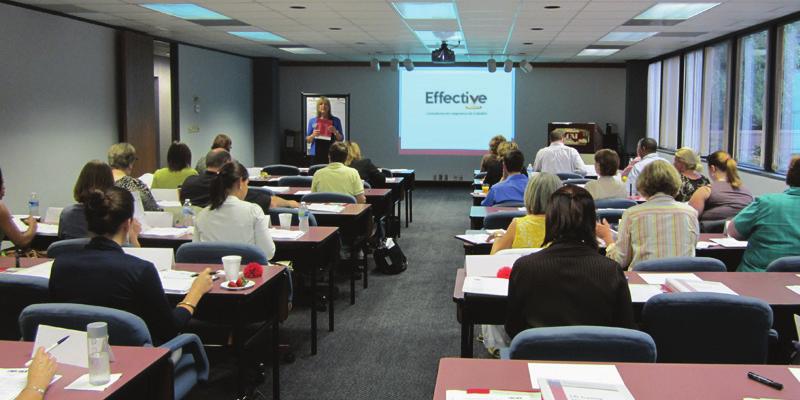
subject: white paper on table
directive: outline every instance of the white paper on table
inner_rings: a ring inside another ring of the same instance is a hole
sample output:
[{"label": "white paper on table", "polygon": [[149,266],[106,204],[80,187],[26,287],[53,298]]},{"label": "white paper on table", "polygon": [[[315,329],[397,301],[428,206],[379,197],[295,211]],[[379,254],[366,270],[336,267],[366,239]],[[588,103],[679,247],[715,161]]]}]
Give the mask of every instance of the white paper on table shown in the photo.
[{"label": "white paper on table", "polygon": [[192,232],[192,228],[181,228],[164,227],[160,228],[151,228],[147,230],[142,232],[141,234],[146,235],[158,236],[163,237],[179,237]]},{"label": "white paper on table", "polygon": [[154,199],[159,202],[162,201],[179,201],[180,197],[179,198],[179,193],[177,189],[171,189],[155,188],[151,189],[151,193]]},{"label": "white paper on table", "polygon": [[159,275],[162,286],[165,293],[180,294],[187,294],[196,277],[196,273],[190,271],[168,270],[159,272]]},{"label": "white paper on table", "polygon": [[[284,193],[288,191],[289,191],[290,187],[284,186],[271,186],[267,188],[272,192],[276,194]],[[281,179],[279,178],[272,178],[275,179]]]},{"label": "white paper on table", "polygon": [[508,279],[491,277],[467,276],[464,281],[462,289],[466,293],[497,296],[507,296],[508,292]]},{"label": "white paper on table", "polygon": [[709,248],[710,247],[714,244],[713,242],[703,241],[698,241],[696,245],[696,249],[700,250]]},{"label": "white paper on table", "polygon": [[456,235],[455,237],[468,243],[477,244],[491,243],[495,240],[487,241],[488,237],[489,239],[489,234],[463,234],[461,235]]},{"label": "white paper on table", "polygon": [[529,363],[528,368],[533,390],[539,389],[539,379],[551,379],[577,381],[600,384],[617,385],[625,385],[615,365],[603,364],[573,364],[551,363]]},{"label": "white paper on table", "polygon": [[54,224],[38,223],[37,226],[37,233],[44,234],[50,234],[54,235],[58,233],[58,225]]},{"label": "white paper on table", "polygon": [[637,273],[643,280],[649,284],[656,284],[660,285],[666,283],[666,279],[678,279],[685,280],[702,281],[702,279],[693,273]]},{"label": "white paper on table", "polygon": [[[800,285],[787,285],[786,288],[800,295]],[[795,320],[796,325],[799,322],[796,318]],[[797,315],[794,317],[797,318]]]},{"label": "white paper on table", "polygon": [[542,399],[541,393],[537,392],[519,392],[496,390],[491,390],[489,394],[481,393],[469,393],[465,390],[446,390],[446,400],[538,400]]},{"label": "white paper on table", "polygon": [[652,297],[659,294],[663,293],[662,286],[655,284],[629,284],[629,286],[631,297],[631,301],[637,303],[644,303]]},{"label": "white paper on table", "polygon": [[699,281],[679,279],[668,279],[665,284],[671,289],[681,292],[692,292],[715,293],[739,295],[721,282],[709,281]]},{"label": "white paper on table", "polygon": [[338,213],[342,212],[345,208],[345,206],[338,204],[314,203],[308,204],[308,209],[312,211],[323,212]]},{"label": "white paper on table", "polygon": [[520,258],[523,254],[505,254],[503,255],[468,255],[465,259],[465,264],[466,276],[496,277],[497,272],[501,267],[506,266],[512,267],[515,261]]},{"label": "white paper on table", "polygon": [[800,383],[800,368],[793,367],[789,367],[789,370]]},{"label": "white paper on table", "polygon": [[50,278],[53,262],[52,260],[26,268],[22,268],[13,273],[19,275],[27,276],[40,277],[48,279]]},{"label": "white paper on table", "polygon": [[296,195],[303,195],[310,194],[311,192],[311,190],[300,190],[293,193]]},{"label": "white paper on table", "polygon": [[174,265],[174,252],[172,248],[147,248],[143,247],[139,248],[131,247],[123,247],[122,249],[126,254],[134,256],[143,260],[151,262],[155,266],[158,271],[162,271],[171,270]]},{"label": "white paper on table", "polygon": [[102,385],[92,385],[89,380],[89,375],[88,373],[79,377],[74,381],[65,387],[66,390],[74,390],[97,391],[103,391],[110,386],[116,382],[121,377],[122,373],[110,374],[109,380],[106,384]]},{"label": "white paper on table", "polygon": [[297,230],[297,231],[281,229],[270,229],[270,233],[273,239],[288,239],[293,240],[303,236],[304,232]]},{"label": "white paper on table", "polygon": [[58,360],[58,363],[66,364],[84,368],[88,368],[88,341],[86,332],[61,328],[40,324],[38,328],[31,356],[32,358],[39,347],[47,348],[66,336],[70,337],[48,353]]},{"label": "white paper on table", "polygon": [[[547,400],[554,400],[558,399],[573,400],[634,400],[633,396],[627,388],[623,385],[611,385],[559,379],[540,379],[539,383],[541,387],[542,399]],[[558,397],[553,393],[553,387],[558,387],[560,390]]]},{"label": "white paper on table", "polygon": [[[0,368],[0,400],[14,400],[27,385],[27,378],[28,368],[20,368],[16,369],[6,368]],[[54,383],[61,378],[61,375],[55,375],[51,381],[50,384]]]},{"label": "white paper on table", "polygon": [[183,204],[179,201],[175,200],[160,200],[162,201],[157,201],[157,203],[162,209],[173,208],[181,208]]},{"label": "white paper on table", "polygon": [[742,241],[729,237],[724,238],[710,238],[711,241],[720,245],[727,248],[747,248],[747,241]]}]

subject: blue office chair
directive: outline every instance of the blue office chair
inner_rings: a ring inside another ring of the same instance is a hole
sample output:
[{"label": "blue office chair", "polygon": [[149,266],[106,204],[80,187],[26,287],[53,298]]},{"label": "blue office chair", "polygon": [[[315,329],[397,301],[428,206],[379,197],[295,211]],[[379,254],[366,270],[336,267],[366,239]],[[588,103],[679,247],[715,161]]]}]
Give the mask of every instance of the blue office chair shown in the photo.
[{"label": "blue office chair", "polygon": [[643,330],[653,338],[658,348],[658,362],[671,363],[759,364],[767,363],[769,341],[776,341],[777,333],[771,329],[773,322],[773,311],[767,303],[759,299],[743,296],[715,293],[689,292],[691,293],[669,293],[656,295],[647,301],[642,310]]},{"label": "blue office chair", "polygon": [[90,242],[90,238],[79,238],[75,239],[69,239],[61,240],[51,243],[48,247],[46,253],[49,258],[56,258],[61,255],[67,253],[74,252],[82,249]]},{"label": "blue office chair", "polygon": [[318,192],[307,194],[302,196],[301,202],[312,203],[340,203],[355,204],[356,202],[355,197],[348,194],[329,192]]},{"label": "blue office chair", "polygon": [[584,177],[578,174],[572,173],[558,173],[556,174],[562,181],[566,180],[571,179],[583,179]]},{"label": "blue office chair", "polygon": [[603,199],[599,200],[595,200],[595,207],[598,209],[626,209],[637,205],[636,201],[628,199]]},{"label": "blue office chair", "polygon": [[263,192],[271,196],[274,196],[274,192],[270,189],[268,187],[260,186],[248,186],[248,190],[251,191],[258,191]]},{"label": "blue office chair", "polygon": [[265,266],[268,262],[266,256],[260,248],[254,245],[250,244],[230,242],[190,242],[182,244],[177,250],[175,257],[177,263],[185,263],[221,264],[221,257],[229,255],[238,255],[242,257],[243,265],[254,261]]},{"label": "blue office chair", "polygon": [[503,211],[494,213],[487,214],[484,220],[484,229],[507,229],[513,219],[514,218],[521,217],[526,215],[526,211]]},{"label": "blue office chair", "polygon": [[[80,304],[62,303],[34,304],[25,308],[19,316],[19,323],[24,341],[34,341],[39,324],[44,324],[69,329],[85,331],[88,324],[93,322],[102,321],[108,323],[109,341],[111,345],[152,347],[153,342],[147,326],[140,317],[125,311],[104,307]],[[174,387],[174,399],[183,399],[198,382],[207,381],[209,372],[209,363],[202,343],[197,335],[183,333],[158,347],[170,349],[174,357],[170,359],[173,365]]]},{"label": "blue office chair", "polygon": [[596,209],[596,218],[600,221],[607,219],[608,223],[612,225],[616,228],[616,225],[618,225],[624,211],[624,209]]},{"label": "blue office chair", "polygon": [[772,261],[766,268],[766,272],[800,272],[800,256],[785,256]]},{"label": "blue office chair", "polygon": [[362,182],[364,189],[371,189],[372,187],[370,183],[365,180],[362,180]]},{"label": "blue office chair", "polygon": [[18,323],[19,316],[23,309],[29,305],[47,302],[49,298],[48,278],[18,275],[11,273],[0,273],[0,304],[4,304],[0,309],[0,340],[19,340],[21,336]]},{"label": "blue office chair", "polygon": [[262,170],[270,175],[287,176],[296,176],[300,175],[300,171],[298,167],[289,165],[279,164],[275,164],[273,165],[265,166]]},{"label": "blue office chair", "polygon": [[613,327],[595,326],[562,326],[558,327],[532,328],[521,332],[515,336],[508,349],[501,350],[501,358],[510,359],[547,360],[562,361],[632,362],[641,362],[652,363],[656,361],[656,344],[648,334],[637,330]]},{"label": "blue office chair", "polygon": [[[291,224],[295,226],[299,225],[298,213],[298,209],[294,208],[271,207],[269,211],[271,222],[273,227],[279,227],[280,225],[279,214],[286,213],[292,214],[292,220]],[[315,216],[310,212],[308,213],[309,219],[309,226],[318,226]]]},{"label": "blue office chair", "polygon": [[393,173],[392,173],[391,169],[385,168],[380,168],[381,173],[385,176],[383,177],[389,178],[393,177]]},{"label": "blue office chair", "polygon": [[723,233],[725,228],[726,220],[711,220],[707,221],[699,221],[700,233]]},{"label": "blue office chair", "polygon": [[309,176],[284,176],[279,179],[278,184],[279,186],[302,187],[311,187],[313,177]]},{"label": "blue office chair", "polygon": [[524,202],[514,201],[503,201],[505,202],[496,203],[492,206],[499,207],[525,207],[525,206]]},{"label": "blue office chair", "polygon": [[312,176],[319,170],[323,168],[327,167],[328,164],[316,164],[311,166],[310,165],[308,172],[308,176]]},{"label": "blue office chair", "polygon": [[582,178],[572,178],[568,179],[562,180],[562,183],[566,185],[573,185],[577,186],[580,185],[584,185],[590,181],[590,179]]},{"label": "blue office chair", "polygon": [[669,257],[665,258],[640,261],[634,266],[633,270],[637,272],[727,272],[726,265],[720,260],[708,257]]}]

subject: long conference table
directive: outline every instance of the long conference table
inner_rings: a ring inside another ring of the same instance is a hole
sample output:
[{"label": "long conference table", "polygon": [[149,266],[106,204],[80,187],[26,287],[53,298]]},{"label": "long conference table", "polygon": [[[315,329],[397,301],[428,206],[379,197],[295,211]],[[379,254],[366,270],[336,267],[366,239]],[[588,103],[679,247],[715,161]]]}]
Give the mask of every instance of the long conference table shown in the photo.
[{"label": "long conference table", "polygon": [[[658,400],[693,399],[741,399],[745,398],[764,399],[800,399],[800,383],[785,365],[676,364],[656,363],[611,363],[615,366],[634,399]],[[476,388],[533,392],[528,368],[529,360],[507,360],[444,358],[440,360],[433,400],[446,400],[446,390],[466,390]],[[783,390],[777,390],[749,379],[746,374],[751,371],[783,384]]]}]

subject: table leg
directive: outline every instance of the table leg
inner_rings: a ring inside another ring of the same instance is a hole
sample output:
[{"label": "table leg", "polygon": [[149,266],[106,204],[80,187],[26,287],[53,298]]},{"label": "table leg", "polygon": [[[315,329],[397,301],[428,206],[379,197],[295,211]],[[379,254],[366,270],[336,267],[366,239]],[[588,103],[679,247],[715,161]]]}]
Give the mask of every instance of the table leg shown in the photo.
[{"label": "table leg", "polygon": [[362,252],[363,252],[364,259],[363,266],[363,288],[366,289],[368,288],[368,256],[366,250],[366,245],[365,248]]},{"label": "table leg", "polygon": [[349,262],[350,261],[351,266],[350,287],[350,304],[353,305],[355,304],[355,277],[357,269],[358,263],[353,260],[351,255]]},{"label": "table leg", "polygon": [[472,344],[473,340],[473,326],[471,321],[466,317],[466,313],[462,313],[461,332],[461,358],[473,358],[473,348]]},{"label": "table leg", "polygon": [[337,265],[329,265],[329,274],[328,295],[329,299],[328,303],[329,323],[329,331],[332,332],[334,331],[334,303],[333,299],[334,293],[334,271]]},{"label": "table leg", "polygon": [[242,399],[247,397],[244,379],[246,365],[245,360],[244,337],[244,317],[241,310],[245,309],[242,303],[238,301],[236,308],[236,319],[233,328],[233,343],[237,359],[236,361],[237,367],[236,388],[237,386],[237,399]]},{"label": "table leg", "polygon": [[[279,322],[281,310],[281,304],[280,297],[281,291],[276,289],[272,291],[275,292],[273,299],[275,305],[272,335],[272,357],[273,363],[272,367],[273,371],[272,373],[273,385],[273,399],[278,400],[280,399],[280,375],[279,370],[280,366],[279,333]],[[283,279],[288,279],[288,275],[287,273]]]},{"label": "table leg", "polygon": [[[313,265],[312,270],[312,282],[311,289],[312,287],[311,300],[311,354],[316,356],[317,352],[317,312],[316,308],[317,298],[317,267]],[[329,302],[332,300],[328,298]]]},{"label": "table leg", "polygon": [[408,206],[409,208],[408,213],[408,217],[410,222],[413,222],[413,189],[409,191],[408,198]]}]

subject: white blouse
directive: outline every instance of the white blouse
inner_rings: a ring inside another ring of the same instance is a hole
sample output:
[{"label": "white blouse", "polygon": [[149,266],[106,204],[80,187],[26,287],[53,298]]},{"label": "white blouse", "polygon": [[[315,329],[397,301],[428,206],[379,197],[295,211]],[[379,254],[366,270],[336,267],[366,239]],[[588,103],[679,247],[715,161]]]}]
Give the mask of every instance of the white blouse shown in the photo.
[{"label": "white blouse", "polygon": [[193,241],[198,242],[232,242],[253,244],[263,250],[268,259],[273,258],[275,251],[275,246],[269,231],[269,217],[265,215],[259,205],[241,200],[231,194],[218,209],[211,210],[209,206],[200,211],[196,217]]}]

